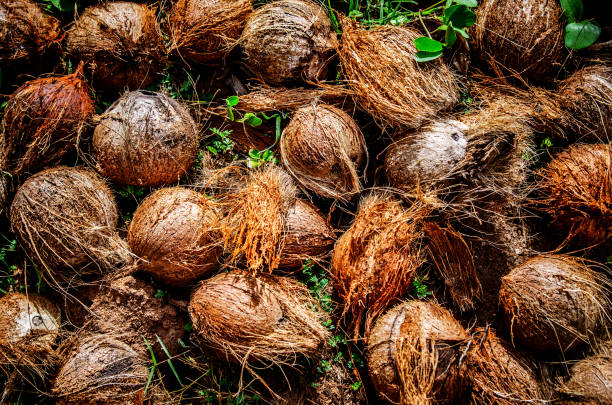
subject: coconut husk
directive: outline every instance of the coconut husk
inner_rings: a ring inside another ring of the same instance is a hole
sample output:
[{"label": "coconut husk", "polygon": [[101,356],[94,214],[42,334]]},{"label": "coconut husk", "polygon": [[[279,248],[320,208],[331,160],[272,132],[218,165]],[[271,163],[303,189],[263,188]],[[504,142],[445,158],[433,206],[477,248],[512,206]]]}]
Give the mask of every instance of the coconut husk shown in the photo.
[{"label": "coconut husk", "polygon": [[164,64],[165,51],[154,9],[146,5],[129,2],[109,2],[88,7],[67,33],[66,51],[73,59],[85,61],[93,74],[93,86],[121,91],[126,87],[133,90],[146,87],[152,83]]},{"label": "coconut husk", "polygon": [[173,4],[169,17],[169,30],[172,43],[169,48],[169,52],[176,52],[178,56],[188,61],[200,64],[213,64],[222,60],[239,38],[247,18],[253,10],[251,0],[208,0],[204,1],[190,0],[180,0]]},{"label": "coconut husk", "polygon": [[145,91],[135,91],[126,93],[108,108],[100,118],[100,122],[95,129],[92,141],[94,157],[98,171],[105,176],[120,184],[143,186],[156,186],[175,183],[186,173],[193,164],[198,150],[199,143],[197,126],[186,108],[178,102],[164,94]]},{"label": "coconut husk", "polygon": [[416,51],[413,40],[422,35],[414,29],[394,26],[382,26],[369,30],[361,29],[352,20],[344,19],[343,24],[342,46],[339,52],[342,69],[349,86],[354,93],[357,103],[373,117],[380,126],[399,126],[407,128],[418,128],[428,119],[438,116],[442,112],[450,109],[459,101],[459,89],[457,77],[450,68],[439,60],[426,63],[418,63],[414,58]]},{"label": "coconut husk", "polygon": [[332,255],[331,272],[335,290],[343,303],[342,316],[346,318],[348,330],[354,338],[359,338],[363,329],[363,336],[367,337],[373,323],[377,317],[398,299],[406,293],[417,270],[424,260],[420,244],[421,236],[420,222],[429,214],[429,209],[418,203],[407,208],[403,207],[401,202],[387,194],[372,194],[362,200],[357,214],[351,226],[337,241]]},{"label": "coconut husk", "polygon": [[612,347],[609,345],[603,345],[594,355],[579,361],[573,365],[570,374],[570,378],[557,389],[563,396],[576,401],[572,403],[593,404],[607,404],[612,396]]},{"label": "coconut husk", "polygon": [[359,178],[359,172],[366,163],[367,159],[367,148],[364,137],[355,121],[347,114],[338,108],[327,105],[313,105],[297,110],[290,122],[284,130],[280,142],[281,160],[286,170],[305,188],[321,196],[342,200],[346,200],[359,194],[362,188]]},{"label": "coconut husk", "polygon": [[329,60],[334,56],[337,43],[336,33],[332,31],[331,24],[325,9],[318,3],[308,0],[276,0],[257,9],[248,19],[239,42],[245,55],[245,63],[248,69],[264,82],[277,85],[286,82],[301,80],[308,81],[315,81],[319,78],[324,78]]},{"label": "coconut husk", "polygon": [[51,282],[70,286],[81,283],[83,277],[97,275],[124,265],[130,261],[127,245],[117,235],[118,212],[113,194],[106,183],[92,170],[84,168],[55,167],[38,173],[27,180],[18,190],[12,203],[10,215],[11,226],[21,247]]},{"label": "coconut husk", "polygon": [[68,150],[75,147],[83,131],[94,113],[94,103],[90,95],[90,90],[83,77],[81,64],[74,73],[66,76],[58,77],[40,78],[25,83],[12,94],[7,103],[2,122],[2,129],[6,141],[8,168],[14,175],[36,171],[49,164],[59,161]]},{"label": "coconut husk", "polygon": [[499,302],[513,342],[534,350],[545,351],[564,351],[585,344],[593,344],[601,334],[606,335],[611,320],[609,310],[611,303],[609,297],[611,283],[604,275],[588,268],[576,258],[559,255],[533,257],[514,269],[507,275],[502,278],[502,284],[499,295]]},{"label": "coconut husk", "polygon": [[223,250],[220,241],[219,215],[214,205],[209,203],[201,194],[185,188],[175,187],[161,189],[147,197],[136,210],[128,230],[127,242],[132,252],[141,259],[139,267],[163,283],[178,287],[188,286],[203,278],[217,268]]},{"label": "coconut husk", "polygon": [[496,75],[502,77],[508,74],[516,74],[528,79],[540,79],[543,75],[561,67],[564,31],[562,20],[562,10],[558,2],[547,0],[484,0],[476,10],[477,18],[476,24],[470,29],[471,44],[477,57],[484,63],[488,64]]}]

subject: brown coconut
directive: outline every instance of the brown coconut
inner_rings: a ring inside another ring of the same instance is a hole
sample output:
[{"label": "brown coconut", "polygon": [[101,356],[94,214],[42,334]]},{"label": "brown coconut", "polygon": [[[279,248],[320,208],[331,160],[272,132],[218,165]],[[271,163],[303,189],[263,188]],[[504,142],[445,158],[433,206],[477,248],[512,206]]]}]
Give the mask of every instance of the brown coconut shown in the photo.
[{"label": "brown coconut", "polygon": [[116,234],[118,219],[117,207],[112,192],[106,183],[93,170],[74,167],[55,167],[38,173],[27,180],[18,190],[12,203],[10,215],[11,225],[19,243],[28,255],[53,281],[71,284],[79,282],[82,276],[96,274],[110,270],[127,263],[130,258],[127,246]]},{"label": "brown coconut", "polygon": [[[345,105],[351,102],[349,98],[350,94],[350,90],[344,87],[328,85],[320,88],[308,88],[300,87],[296,88],[272,87],[263,85],[255,88],[247,94],[240,96],[238,105],[233,108],[248,112],[266,112],[278,110],[289,111],[293,111],[313,105],[313,101],[337,105]],[[219,113],[227,113],[227,107],[222,105],[219,109]]]},{"label": "brown coconut", "polygon": [[428,118],[432,118],[442,111],[451,109],[459,100],[459,90],[457,78],[451,69],[439,60],[426,63],[419,63],[414,59],[416,52],[414,40],[422,35],[419,32],[408,27],[382,26],[368,30],[358,27],[354,22],[345,20],[343,24],[342,46],[340,52],[340,60],[344,74],[360,106],[373,116],[380,126],[400,126],[408,128],[419,128]]},{"label": "brown coconut", "polygon": [[290,122],[284,130],[280,142],[281,159],[285,168],[305,188],[324,197],[346,200],[358,194],[362,188],[359,179],[360,172],[367,160],[367,149],[364,138],[355,121],[343,111],[335,107],[322,104],[314,104],[297,110]]},{"label": "brown coconut", "polygon": [[144,88],[151,84],[163,66],[165,51],[154,9],[146,5],[129,2],[109,2],[88,7],[68,32],[66,46],[66,50],[72,58],[85,61],[93,74],[93,86],[117,90]]},{"label": "brown coconut", "polygon": [[558,350],[563,351],[587,343],[594,343],[597,337],[611,321],[609,314],[610,302],[608,295],[610,291],[610,281],[604,276],[586,267],[576,259],[568,256],[551,255],[533,257],[514,269],[507,275],[502,278],[502,284],[499,294],[499,302],[513,342],[534,350],[545,351]]},{"label": "brown coconut", "polygon": [[43,53],[52,45],[58,43],[62,38],[59,20],[44,13],[38,4],[29,0],[0,0],[0,64],[28,60]]},{"label": "brown coconut", "polygon": [[49,164],[59,161],[68,150],[74,147],[88,122],[94,113],[94,103],[90,95],[90,90],[83,78],[81,64],[74,73],[66,76],[35,79],[24,84],[11,95],[5,109],[2,123],[8,156],[9,169],[13,174],[32,173]]},{"label": "brown coconut", "polygon": [[565,396],[576,401],[571,403],[591,404],[592,405],[609,403],[612,398],[612,350],[608,342],[608,346],[604,346],[594,355],[579,361],[573,365],[570,374],[570,378],[557,389]]},{"label": "brown coconut", "polygon": [[139,186],[157,186],[177,182],[189,169],[194,163],[199,144],[197,126],[186,108],[178,102],[164,94],[146,91],[135,91],[126,93],[108,108],[101,117],[101,121],[95,129],[92,141],[94,157],[100,173],[118,183]]},{"label": "brown coconut", "polygon": [[243,365],[262,362],[268,364],[295,367],[299,358],[318,360],[328,337],[328,331],[321,324],[323,313],[319,311],[312,311],[316,304],[305,288],[297,282],[288,278],[264,274],[255,276],[243,271],[236,270],[228,273],[223,273],[203,282],[191,297],[189,312],[194,329],[202,340],[205,348],[220,358]]},{"label": "brown coconut", "polygon": [[332,29],[326,10],[318,3],[308,0],[276,0],[265,5],[255,11],[248,19],[239,42],[245,55],[245,64],[254,74],[267,83],[274,84],[299,80],[314,81],[324,77],[328,62],[335,53],[337,42],[336,34]]},{"label": "brown coconut", "polygon": [[364,329],[363,336],[367,337],[371,326],[378,316],[408,291],[415,273],[423,261],[420,242],[422,236],[420,228],[421,222],[428,214],[428,209],[418,204],[405,209],[400,201],[384,194],[373,194],[363,199],[352,225],[337,241],[332,255],[331,274],[335,290],[343,303],[343,314],[347,319],[348,330],[356,339]]},{"label": "brown coconut", "polygon": [[563,47],[564,26],[560,4],[556,1],[548,0],[484,0],[476,10],[477,18],[476,24],[471,29],[471,44],[477,57],[484,63],[489,64],[498,76],[503,77],[507,72],[516,73],[528,79],[537,79],[556,68],[560,69]]},{"label": "brown coconut", "polygon": [[219,62],[239,39],[247,18],[253,10],[250,0],[180,0],[173,4],[169,17],[169,27],[172,44],[169,50],[175,52],[185,60],[199,64],[213,64]]},{"label": "brown coconut", "polygon": [[609,241],[612,233],[612,147],[608,144],[574,144],[558,155],[546,166],[537,173],[540,180],[541,197],[537,202],[540,209],[551,216],[553,225],[567,236],[567,241],[572,240],[583,246],[590,246]]}]

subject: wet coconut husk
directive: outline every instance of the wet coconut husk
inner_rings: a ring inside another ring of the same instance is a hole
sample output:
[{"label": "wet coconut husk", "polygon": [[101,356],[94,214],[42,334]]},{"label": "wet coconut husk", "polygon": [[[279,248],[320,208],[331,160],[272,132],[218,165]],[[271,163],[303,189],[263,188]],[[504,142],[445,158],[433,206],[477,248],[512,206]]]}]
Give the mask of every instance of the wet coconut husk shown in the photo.
[{"label": "wet coconut husk", "polygon": [[0,0],[0,64],[6,64],[11,62],[28,60],[43,53],[52,45],[62,40],[59,20],[44,13],[38,4],[29,0]]},{"label": "wet coconut husk", "polygon": [[87,124],[94,113],[94,103],[90,96],[89,89],[82,75],[82,64],[74,73],[66,76],[35,79],[24,84],[11,95],[5,108],[2,124],[8,156],[9,169],[15,176],[24,173],[31,173],[51,163],[58,162],[69,149],[74,148]]},{"label": "wet coconut husk", "polygon": [[367,358],[370,377],[375,388],[381,398],[392,403],[413,404],[429,404],[435,397],[436,403],[452,403],[460,398],[462,386],[459,373],[450,365],[457,360],[460,354],[458,345],[469,337],[459,322],[447,311],[435,303],[416,301],[409,301],[396,306],[378,319],[368,338]]},{"label": "wet coconut husk", "polygon": [[68,32],[66,46],[67,53],[74,59],[86,62],[94,77],[93,86],[122,91],[125,87],[132,89],[144,88],[152,83],[163,64],[165,52],[154,9],[146,5],[127,2],[110,2],[88,7]]},{"label": "wet coconut husk", "polygon": [[164,94],[145,91],[135,91],[126,93],[106,110],[94,132],[92,141],[94,158],[100,173],[116,182],[121,184],[141,186],[157,186],[177,182],[189,169],[193,165],[199,145],[197,127],[193,119],[185,107],[173,99]]},{"label": "wet coconut husk", "polygon": [[180,0],[173,4],[169,17],[169,23],[170,37],[172,41],[169,51],[177,53],[180,58],[199,64],[213,64],[219,62],[239,39],[247,18],[252,11],[252,5],[250,0]]},{"label": "wet coconut husk", "polygon": [[129,227],[127,241],[132,252],[141,259],[140,268],[165,284],[180,287],[188,286],[201,279],[216,269],[223,249],[220,240],[219,216],[214,205],[206,201],[202,194],[185,188],[175,187],[159,190],[147,197],[136,210]]},{"label": "wet coconut husk", "polygon": [[562,393],[564,397],[573,400],[563,404],[574,404],[578,403],[587,405],[608,404],[612,396],[612,348],[609,343],[599,349],[596,354],[579,361],[572,367],[569,380],[564,383],[559,387],[558,391]]},{"label": "wet coconut husk", "polygon": [[421,222],[428,214],[428,209],[418,204],[405,209],[400,201],[384,194],[375,194],[364,198],[352,225],[337,241],[332,255],[331,272],[335,289],[344,306],[342,315],[347,318],[348,331],[356,339],[364,329],[363,336],[367,337],[371,326],[378,316],[397,299],[406,293],[417,270],[424,260],[420,245],[421,234],[420,227]]},{"label": "wet coconut husk", "polygon": [[432,118],[441,112],[452,108],[460,98],[457,78],[450,68],[439,60],[426,63],[418,63],[414,58],[416,51],[413,41],[422,34],[410,28],[391,26],[383,26],[368,30],[360,28],[352,21],[344,20],[343,26],[342,46],[340,52],[340,59],[344,74],[360,106],[373,116],[380,126],[402,126],[408,128],[419,128],[428,118]]},{"label": "wet coconut husk", "polygon": [[319,78],[324,78],[328,62],[335,53],[337,42],[336,34],[332,29],[326,10],[317,3],[307,0],[276,0],[257,9],[248,19],[240,40],[240,44],[245,55],[245,65],[258,77],[268,84],[279,84],[296,80],[315,81]]},{"label": "wet coconut husk", "polygon": [[605,144],[575,144],[559,154],[546,166],[538,172],[541,196],[536,202],[539,209],[551,216],[553,225],[567,236],[566,241],[574,240],[580,245],[589,246],[608,242],[612,233],[612,146]]},{"label": "wet coconut husk", "polygon": [[526,78],[533,79],[540,79],[542,75],[561,67],[564,29],[563,27],[562,10],[558,2],[549,0],[486,0],[476,8],[477,20],[471,31],[471,43],[478,58],[484,63],[489,64],[495,73],[501,77],[505,76],[508,72],[517,73]]},{"label": "wet coconut husk", "polygon": [[305,188],[319,195],[330,198],[346,200],[359,194],[362,188],[359,179],[360,172],[367,160],[367,149],[364,138],[356,122],[345,112],[333,106],[318,104],[314,104],[296,111],[290,122],[284,130],[280,142],[281,159],[284,167]]},{"label": "wet coconut husk", "polygon": [[503,277],[499,297],[500,306],[513,342],[534,350],[545,351],[564,351],[577,346],[594,343],[599,335],[604,334],[612,319],[609,314],[611,303],[609,297],[611,283],[605,276],[588,268],[576,259],[567,256],[551,255],[533,257],[514,269],[507,275]]},{"label": "wet coconut husk", "polygon": [[329,335],[327,330],[321,325],[323,312],[311,310],[317,306],[304,287],[292,279],[265,274],[251,275],[246,272],[237,270],[227,273],[223,273],[205,281],[193,294],[189,306],[189,311],[194,329],[202,340],[205,349],[211,351],[219,358],[244,365],[260,362],[282,366],[297,367],[298,358],[318,360]]},{"label": "wet coconut husk", "polygon": [[42,171],[31,177],[19,188],[12,203],[10,215],[11,225],[19,244],[27,254],[52,281],[70,284],[79,283],[82,276],[97,274],[116,268],[130,261],[128,247],[116,234],[118,214],[113,194],[107,184],[93,170],[73,167],[57,167]]}]

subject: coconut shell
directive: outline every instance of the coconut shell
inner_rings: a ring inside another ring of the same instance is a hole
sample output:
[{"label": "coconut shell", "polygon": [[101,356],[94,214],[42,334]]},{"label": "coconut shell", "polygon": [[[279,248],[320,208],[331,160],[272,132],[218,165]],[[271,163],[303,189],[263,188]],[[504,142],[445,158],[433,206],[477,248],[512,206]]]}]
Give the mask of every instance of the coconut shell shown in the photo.
[{"label": "coconut shell", "polygon": [[314,81],[325,76],[327,63],[335,53],[337,42],[336,33],[332,31],[331,25],[326,12],[319,4],[309,0],[277,0],[263,6],[250,15],[239,42],[245,55],[245,64],[255,75],[267,83],[274,84],[299,80]]},{"label": "coconut shell", "polygon": [[251,0],[180,0],[173,4],[169,18],[170,31],[173,42],[170,49],[186,60],[199,64],[213,64],[219,62],[228,52],[231,47],[238,41],[247,18],[253,10]]},{"label": "coconut shell", "polygon": [[502,278],[502,284],[499,295],[499,303],[513,342],[538,351],[566,350],[587,343],[593,343],[600,332],[610,321],[609,313],[610,301],[608,297],[610,290],[610,283],[605,277],[586,267],[576,259],[566,256],[553,255],[532,257]]},{"label": "coconut shell", "polygon": [[175,187],[158,190],[143,201],[134,214],[128,230],[128,243],[132,252],[141,258],[141,269],[151,274],[157,279],[166,284],[178,287],[187,286],[203,278],[216,269],[223,249],[220,243],[219,216],[213,204],[208,204],[201,194],[185,188]]},{"label": "coconut shell", "polygon": [[471,44],[477,57],[485,64],[489,64],[498,76],[503,77],[508,71],[519,74],[527,79],[541,79],[542,75],[561,68],[564,30],[561,7],[557,1],[547,0],[484,0],[476,10],[477,20],[471,31]]},{"label": "coconut shell", "polygon": [[579,361],[571,368],[570,377],[558,390],[564,395],[575,400],[575,403],[601,405],[609,403],[612,398],[612,352],[610,347],[604,347],[594,355]]},{"label": "coconut shell", "polygon": [[96,88],[100,87],[120,91],[127,87],[132,90],[146,87],[154,81],[157,74],[163,67],[165,51],[154,9],[146,5],[129,2],[109,2],[88,7],[68,32],[66,44],[66,51],[73,59],[85,61],[93,74],[93,84]]},{"label": "coconut shell", "polygon": [[367,148],[362,133],[353,119],[343,111],[335,107],[315,104],[296,111],[290,122],[284,130],[280,142],[281,159],[285,168],[305,188],[325,197],[345,200],[358,194],[362,188],[359,179],[359,173],[367,161]]},{"label": "coconut shell", "polygon": [[25,83],[9,98],[4,114],[2,123],[8,156],[9,169],[13,174],[32,173],[49,164],[59,161],[68,150],[74,148],[84,128],[94,113],[94,103],[90,95],[90,90],[82,76],[82,65],[72,74],[60,77],[40,78]]},{"label": "coconut shell", "polygon": [[108,108],[94,132],[92,141],[94,157],[97,163],[97,169],[105,176],[120,184],[140,186],[157,186],[177,182],[189,169],[194,163],[199,144],[197,126],[185,107],[166,95],[147,91],[135,91],[126,93]]}]

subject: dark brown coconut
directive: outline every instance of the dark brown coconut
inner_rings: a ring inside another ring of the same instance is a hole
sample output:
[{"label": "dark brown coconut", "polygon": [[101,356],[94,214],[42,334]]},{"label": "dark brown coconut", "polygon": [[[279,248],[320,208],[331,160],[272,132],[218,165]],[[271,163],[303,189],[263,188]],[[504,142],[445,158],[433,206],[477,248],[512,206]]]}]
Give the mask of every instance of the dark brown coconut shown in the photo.
[{"label": "dark brown coconut", "polygon": [[559,390],[562,394],[576,401],[571,403],[577,403],[594,405],[599,404],[608,404],[612,397],[612,350],[608,342],[608,346],[604,346],[594,355],[578,362],[572,367],[569,380],[562,384]]},{"label": "dark brown coconut", "polygon": [[53,44],[61,41],[60,22],[55,18],[45,14],[37,3],[29,0],[0,0],[0,65],[15,61],[28,60],[43,53]]},{"label": "dark brown coconut", "polygon": [[557,1],[549,0],[486,0],[476,9],[477,20],[471,31],[472,44],[476,54],[481,61],[490,65],[496,74],[500,77],[506,75],[508,71],[519,74],[525,78],[536,79],[556,68],[560,68],[563,46],[563,38],[564,32],[562,20],[562,9]]},{"label": "dark brown coconut", "polygon": [[361,185],[359,179],[359,172],[365,164],[367,159],[367,149],[362,133],[354,120],[342,110],[328,105],[314,104],[296,111],[290,122],[284,130],[280,142],[281,159],[285,168],[302,186],[324,197],[346,200],[358,194],[361,190]]},{"label": "dark brown coconut", "polygon": [[596,338],[611,320],[609,315],[610,301],[608,297],[610,290],[610,282],[602,275],[586,267],[576,259],[566,256],[553,255],[533,257],[514,269],[507,275],[502,278],[502,284],[499,295],[499,302],[513,342],[538,351],[558,350],[563,351],[587,343],[594,343]]},{"label": "dark brown coconut", "polygon": [[118,214],[113,194],[107,185],[93,170],[81,168],[57,167],[42,171],[31,177],[19,188],[12,203],[10,215],[11,225],[21,246],[32,260],[55,282],[62,281],[69,284],[78,283],[81,277],[87,274],[99,274],[129,262],[129,253],[126,245],[116,234]]},{"label": "dark brown coconut", "polygon": [[200,64],[206,64],[217,63],[226,55],[228,51],[239,39],[247,18],[252,11],[252,5],[250,0],[180,0],[173,4],[169,17],[169,26],[172,43],[170,50],[175,52],[182,58],[188,61]]},{"label": "dark brown coconut", "polygon": [[312,311],[316,304],[302,285],[292,279],[270,275],[262,274],[255,276],[243,271],[234,271],[227,273],[223,273],[205,281],[192,295],[189,310],[194,329],[202,340],[206,348],[222,359],[241,364],[259,362],[294,367],[299,357],[318,360],[328,337],[328,331],[321,325],[322,315],[321,311]]},{"label": "dark brown coconut", "polygon": [[68,54],[75,59],[85,61],[93,74],[93,86],[112,89],[120,91],[127,87],[132,90],[145,87],[153,82],[163,63],[165,52],[154,9],[146,5],[129,2],[109,2],[87,8],[68,32],[66,47]]},{"label": "dark brown coconut", "polygon": [[87,85],[82,76],[82,64],[74,73],[67,76],[35,79],[24,84],[9,98],[4,114],[2,124],[8,155],[9,169],[13,174],[32,173],[47,165],[58,161],[69,149],[74,148],[84,128],[94,113],[94,104]]},{"label": "dark brown coconut", "polygon": [[540,189],[542,196],[537,202],[540,209],[552,217],[553,224],[567,236],[567,240],[574,240],[582,246],[591,246],[608,241],[612,235],[612,147],[608,144],[575,144],[559,154],[545,167],[537,173],[540,180]]},{"label": "dark brown coconut", "polygon": [[105,176],[120,184],[143,186],[155,186],[174,183],[193,165],[199,144],[196,124],[185,107],[173,99],[163,94],[146,91],[133,91],[125,94],[109,107],[101,117],[101,121],[95,129],[92,141],[94,157],[99,171]]},{"label": "dark brown coconut", "polygon": [[329,59],[334,55],[337,44],[336,34],[332,31],[330,22],[326,12],[319,4],[309,0],[276,0],[257,9],[248,19],[240,40],[245,56],[245,64],[252,72],[267,83],[274,84],[297,80],[314,81],[324,76]]}]

